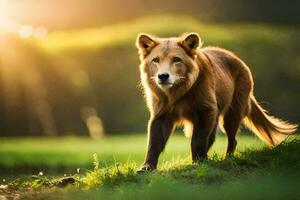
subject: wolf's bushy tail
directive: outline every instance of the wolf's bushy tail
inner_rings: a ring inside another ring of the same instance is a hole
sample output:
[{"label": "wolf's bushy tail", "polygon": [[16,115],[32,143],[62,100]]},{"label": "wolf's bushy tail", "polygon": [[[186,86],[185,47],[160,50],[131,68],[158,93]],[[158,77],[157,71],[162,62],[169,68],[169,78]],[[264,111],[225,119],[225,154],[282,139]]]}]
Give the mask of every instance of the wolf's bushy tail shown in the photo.
[{"label": "wolf's bushy tail", "polygon": [[294,133],[297,129],[298,125],[288,123],[288,122],[277,118],[268,114],[268,112],[261,107],[258,103],[253,95],[251,95],[250,109],[249,113],[244,120],[244,125],[253,132],[262,140],[268,144],[274,146],[275,146],[279,144],[290,135]]}]

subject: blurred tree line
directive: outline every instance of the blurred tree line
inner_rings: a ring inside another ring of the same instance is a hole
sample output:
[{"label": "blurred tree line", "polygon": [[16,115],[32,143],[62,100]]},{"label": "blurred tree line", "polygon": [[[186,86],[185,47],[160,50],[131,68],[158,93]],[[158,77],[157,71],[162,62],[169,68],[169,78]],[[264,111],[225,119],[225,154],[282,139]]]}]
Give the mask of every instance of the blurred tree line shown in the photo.
[{"label": "blurred tree line", "polygon": [[[262,22],[288,24],[299,24],[300,20],[299,13],[300,1],[296,0],[267,0],[263,1],[259,0],[193,0],[186,1],[178,0],[167,1],[161,0],[111,0],[107,1],[101,0],[45,0],[41,1],[31,0],[10,0],[16,12],[11,14],[11,18],[25,24],[31,24],[35,26],[45,26],[52,30],[56,29],[77,28],[96,26],[101,26],[106,24],[124,21],[143,15],[150,15],[167,13],[171,13],[179,15],[189,15],[208,22]],[[29,15],[23,14],[29,11],[33,12]]]}]

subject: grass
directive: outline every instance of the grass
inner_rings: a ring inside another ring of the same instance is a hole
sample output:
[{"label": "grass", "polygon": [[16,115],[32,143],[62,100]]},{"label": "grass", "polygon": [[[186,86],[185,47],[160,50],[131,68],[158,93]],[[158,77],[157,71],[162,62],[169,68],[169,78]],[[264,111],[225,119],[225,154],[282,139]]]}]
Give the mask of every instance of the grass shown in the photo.
[{"label": "grass", "polygon": [[[298,169],[300,166],[299,153],[300,141],[294,141],[290,143],[285,143],[273,150],[266,148],[259,151],[255,150],[248,150],[238,156],[225,160],[215,157],[198,165],[189,164],[186,160],[180,159],[163,165],[159,171],[153,174],[148,174],[140,176],[129,170],[120,168],[119,174],[113,169],[102,174],[96,171],[85,176],[100,177],[96,180],[105,180],[97,184],[103,186],[106,190],[99,190],[95,189],[88,192],[89,198],[122,199],[138,199],[142,198],[149,199],[163,199],[171,197],[175,199],[197,199],[201,196],[201,199],[263,199],[267,198],[278,199],[286,198],[289,199],[297,199],[300,193],[297,188],[300,186],[298,182],[300,175]],[[78,199],[83,198],[83,193],[75,192]],[[71,192],[71,197],[76,197]]]},{"label": "grass", "polygon": [[[114,164],[116,161],[121,162],[134,161],[139,164],[143,161],[146,145],[147,138],[146,134],[131,134],[122,136],[109,136],[101,140],[97,141],[82,137],[42,138],[2,138],[0,149],[0,167],[2,172],[12,173],[14,170],[23,173],[37,173],[42,170],[47,173],[55,171],[59,171],[68,172],[71,168],[74,172],[77,168],[87,168],[91,167],[91,157],[95,152],[99,157],[101,164],[108,165]],[[178,134],[174,134],[171,138],[164,153],[160,159],[161,162],[168,161],[178,157],[188,157],[190,153],[190,139]],[[248,148],[257,149],[264,147],[264,144],[256,138],[248,136],[241,136],[239,141],[238,150],[243,151]],[[226,146],[226,138],[220,135],[210,152],[210,155],[216,154],[221,155],[225,152]]]},{"label": "grass", "polygon": [[[300,141],[295,139],[289,142],[284,143],[274,149],[268,148],[253,137],[241,136],[239,140],[238,152],[233,158],[223,159],[222,155],[225,138],[220,136],[217,141],[218,142],[210,154],[209,159],[199,164],[191,164],[190,158],[185,156],[186,146],[188,140],[178,136],[173,137],[168,146],[157,171],[153,173],[136,174],[137,161],[135,151],[144,151],[144,136],[119,136],[109,137],[97,143],[110,145],[118,141],[118,148],[111,148],[112,152],[122,149],[132,156],[132,160],[125,161],[126,157],[119,157],[121,161],[116,161],[107,165],[103,164],[103,158],[99,147],[95,148],[93,142],[84,139],[82,144],[91,142],[91,149],[84,151],[90,151],[98,149],[98,154],[93,155],[93,167],[88,170],[83,170],[66,177],[57,175],[53,176],[42,174],[17,180],[9,183],[7,188],[0,191],[7,196],[21,195],[25,199],[55,199],[59,198],[68,199],[163,199],[169,198],[176,199],[221,199],[263,199],[267,198],[278,199],[297,199],[300,194],[298,189],[300,174],[299,170],[300,164]],[[81,140],[77,138],[65,138],[67,148],[69,144],[78,144]],[[44,146],[39,139],[40,148],[45,148],[46,144],[54,143],[54,139],[50,141],[44,140]],[[6,146],[17,144],[14,140],[6,140]],[[178,154],[176,158],[172,157],[169,151],[173,151]],[[73,152],[80,152],[78,148],[73,148]],[[106,151],[101,151],[107,153],[111,151],[107,149]],[[52,151],[49,146],[47,152]],[[57,148],[53,151],[62,151]],[[130,139],[132,143],[128,145]],[[35,152],[39,148],[35,147]],[[61,187],[67,185],[70,187]]]}]

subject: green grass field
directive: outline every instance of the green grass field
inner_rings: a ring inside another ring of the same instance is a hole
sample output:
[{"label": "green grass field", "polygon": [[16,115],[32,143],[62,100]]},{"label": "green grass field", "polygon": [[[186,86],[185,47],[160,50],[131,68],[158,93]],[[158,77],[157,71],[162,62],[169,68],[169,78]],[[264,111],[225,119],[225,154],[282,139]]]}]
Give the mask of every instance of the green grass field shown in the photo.
[{"label": "green grass field", "polygon": [[[29,168],[42,171],[47,170],[57,171],[70,168],[75,169],[82,167],[86,168],[92,166],[92,156],[95,152],[99,157],[100,163],[104,165],[110,165],[116,162],[122,162],[133,161],[138,164],[143,161],[147,143],[147,138],[146,134],[125,134],[122,136],[109,136],[98,141],[82,137],[42,138],[6,138],[1,139],[0,154],[0,165],[3,170],[11,171],[11,169],[22,170],[22,167],[25,171]],[[161,163],[176,158],[182,158],[189,157],[190,153],[190,139],[185,137],[180,134],[174,134],[171,138],[165,150],[160,159]],[[247,149],[260,149],[265,146],[259,139],[248,136],[241,136],[239,142],[237,151],[243,151]],[[222,135],[219,136],[210,152],[210,155],[215,154],[219,156],[223,155],[226,149],[226,138]]]},{"label": "green grass field", "polygon": [[[300,175],[299,169],[300,165],[300,142],[291,138],[292,141],[283,144],[274,149],[270,149],[255,137],[242,135],[238,138],[239,144],[234,158],[223,159],[226,146],[226,139],[223,135],[219,135],[215,144],[211,150],[208,160],[196,165],[191,163],[189,152],[189,139],[177,134],[172,136],[165,151],[160,159],[159,169],[155,173],[136,174],[135,170],[143,160],[146,143],[146,135],[140,134],[110,136],[98,141],[94,141],[86,138],[71,137],[57,138],[27,138],[1,139],[0,156],[0,165],[3,169],[1,175],[5,180],[2,185],[8,184],[8,188],[0,188],[0,196],[13,197],[20,195],[25,199],[55,199],[59,198],[68,199],[161,199],[169,198],[176,199],[220,199],[263,199],[267,198],[278,199],[289,197],[288,199],[297,199],[300,194],[298,190]],[[75,185],[62,189],[60,184],[64,179],[65,172]],[[39,171],[43,171],[43,175],[38,175]],[[27,169],[34,169],[31,174]],[[75,168],[81,168],[77,173]],[[33,179],[30,175],[37,175]],[[26,171],[21,171],[23,166]]]}]

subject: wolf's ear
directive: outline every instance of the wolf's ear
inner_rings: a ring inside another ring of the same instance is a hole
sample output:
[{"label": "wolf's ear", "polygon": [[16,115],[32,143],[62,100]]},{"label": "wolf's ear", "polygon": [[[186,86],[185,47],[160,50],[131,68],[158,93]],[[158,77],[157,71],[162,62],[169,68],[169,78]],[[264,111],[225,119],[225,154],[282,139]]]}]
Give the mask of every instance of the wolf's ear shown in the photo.
[{"label": "wolf's ear", "polygon": [[202,43],[200,38],[198,34],[196,33],[188,33],[183,36],[179,43],[184,48],[187,53],[188,54],[193,57],[197,54],[197,50],[202,46]]},{"label": "wolf's ear", "polygon": [[147,34],[142,33],[137,36],[136,45],[139,50],[140,55],[143,57],[144,57],[148,54],[149,54],[152,49],[157,45],[157,43],[153,37]]}]

